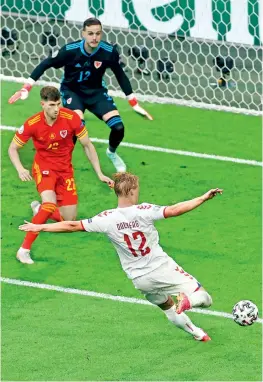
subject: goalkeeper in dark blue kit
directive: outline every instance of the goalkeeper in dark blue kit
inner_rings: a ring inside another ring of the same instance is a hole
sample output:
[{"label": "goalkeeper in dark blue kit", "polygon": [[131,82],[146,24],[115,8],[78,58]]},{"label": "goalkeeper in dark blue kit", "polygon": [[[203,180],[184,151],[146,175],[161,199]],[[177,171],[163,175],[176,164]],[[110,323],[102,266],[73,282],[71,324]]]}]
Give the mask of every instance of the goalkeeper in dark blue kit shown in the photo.
[{"label": "goalkeeper in dark blue kit", "polygon": [[101,40],[102,36],[102,26],[100,21],[95,18],[89,18],[83,23],[82,40],[76,41],[63,46],[59,51],[44,60],[34,69],[25,85],[9,99],[9,103],[13,103],[20,99],[23,100],[27,98],[30,90],[35,83],[47,69],[64,67],[64,75],[62,80],[60,89],[62,98],[63,106],[75,111],[84,122],[84,113],[86,109],[101,119],[110,127],[109,146],[106,151],[107,155],[112,162],[117,172],[122,172],[126,171],[126,166],[123,160],[117,155],[116,150],[123,139],[124,135],[124,127],[123,123],[113,99],[109,96],[107,90],[103,84],[103,77],[107,68],[111,69],[115,75],[121,88],[127,97],[129,103],[136,112],[151,120],[152,118],[138,103],[132,91],[131,85],[119,62],[119,54],[115,46]]}]

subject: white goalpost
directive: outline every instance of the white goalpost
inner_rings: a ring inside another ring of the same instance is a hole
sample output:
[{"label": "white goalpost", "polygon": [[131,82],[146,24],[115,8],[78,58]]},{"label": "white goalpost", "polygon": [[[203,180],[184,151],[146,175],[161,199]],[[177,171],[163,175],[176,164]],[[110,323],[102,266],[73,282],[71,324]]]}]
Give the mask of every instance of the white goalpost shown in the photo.
[{"label": "white goalpost", "polygon": [[[164,103],[253,115],[262,115],[262,56],[263,0],[78,0],[48,0],[44,1],[12,0],[3,0],[1,8],[1,80],[23,83],[37,64],[65,44],[79,39],[82,22],[89,17],[98,17],[104,26],[104,40],[118,45],[124,69],[131,81],[134,92],[141,101]],[[115,78],[109,70],[104,77],[111,95],[124,97]],[[50,69],[42,77],[38,84],[54,83],[58,85],[63,71]]]}]

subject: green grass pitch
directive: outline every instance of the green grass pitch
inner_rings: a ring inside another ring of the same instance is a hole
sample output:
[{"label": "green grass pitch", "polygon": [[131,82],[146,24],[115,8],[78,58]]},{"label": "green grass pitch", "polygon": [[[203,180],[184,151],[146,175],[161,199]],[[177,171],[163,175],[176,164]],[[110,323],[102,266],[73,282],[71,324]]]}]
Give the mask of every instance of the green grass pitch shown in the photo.
[{"label": "green grass pitch", "polygon": [[[2,283],[2,380],[23,381],[165,381],[262,381],[261,348],[262,324],[255,324],[250,327],[239,327],[230,319],[194,313],[188,313],[194,323],[204,328],[213,339],[208,343],[199,343],[169,323],[162,312],[152,307],[11,285]],[[214,303],[211,309],[230,313],[234,304],[241,299],[251,299],[258,305],[261,317],[262,260],[261,255],[261,167],[235,163],[145,151],[132,148],[121,147],[119,151],[131,171],[140,176],[141,188],[140,200],[164,205],[198,196],[214,186],[224,188],[224,194],[188,214],[170,220],[157,222],[161,245],[184,269],[193,274],[212,295]],[[18,229],[18,225],[31,218],[30,202],[38,197],[33,182],[21,183],[6,153],[14,132],[1,131],[2,148],[2,276],[10,278],[117,295],[142,298],[122,271],[116,253],[105,236],[98,234],[41,234],[33,248],[32,255],[36,263],[32,266],[24,266],[16,261],[15,255],[24,235]],[[261,121],[256,117],[179,107],[171,105],[145,104],[145,108],[155,117],[153,122],[143,120],[135,114],[124,100],[116,100],[126,128],[125,141],[140,144],[261,161]],[[78,218],[91,217],[104,209],[114,207],[116,203],[114,193],[98,181],[78,143],[73,155],[79,198]],[[19,127],[25,119],[39,110],[39,87],[33,89],[28,100],[12,105],[7,104],[8,97],[21,85],[2,82],[2,125]],[[87,112],[86,119],[89,136],[107,139],[109,132],[107,126]],[[104,173],[111,176],[113,168],[105,154],[106,144],[95,144]],[[34,152],[31,142],[20,152],[23,165],[30,169]]]}]

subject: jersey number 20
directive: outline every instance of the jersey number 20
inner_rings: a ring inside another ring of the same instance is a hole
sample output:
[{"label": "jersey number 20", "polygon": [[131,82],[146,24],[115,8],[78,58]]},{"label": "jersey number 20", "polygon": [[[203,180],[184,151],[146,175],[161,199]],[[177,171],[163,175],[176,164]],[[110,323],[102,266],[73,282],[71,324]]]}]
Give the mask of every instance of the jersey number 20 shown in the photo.
[{"label": "jersey number 20", "polygon": [[142,257],[150,253],[150,251],[151,251],[149,247],[144,248],[146,241],[145,234],[144,236],[143,232],[137,231],[132,234],[133,239],[135,240],[139,238],[141,238],[141,242],[139,246],[137,252],[132,246],[132,244],[130,238],[127,234],[124,234],[124,239],[130,251],[133,255],[134,257],[138,257],[138,251]]}]

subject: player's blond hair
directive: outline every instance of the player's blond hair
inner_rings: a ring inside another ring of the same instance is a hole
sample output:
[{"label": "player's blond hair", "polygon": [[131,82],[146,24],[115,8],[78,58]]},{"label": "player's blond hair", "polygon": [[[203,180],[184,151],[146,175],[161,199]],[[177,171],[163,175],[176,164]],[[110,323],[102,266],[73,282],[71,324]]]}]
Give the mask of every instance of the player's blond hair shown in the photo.
[{"label": "player's blond hair", "polygon": [[123,173],[118,173],[114,174],[113,179],[115,183],[114,188],[115,194],[118,196],[127,196],[131,190],[135,189],[138,187],[139,183],[139,179],[137,176],[127,172],[121,172]]}]

